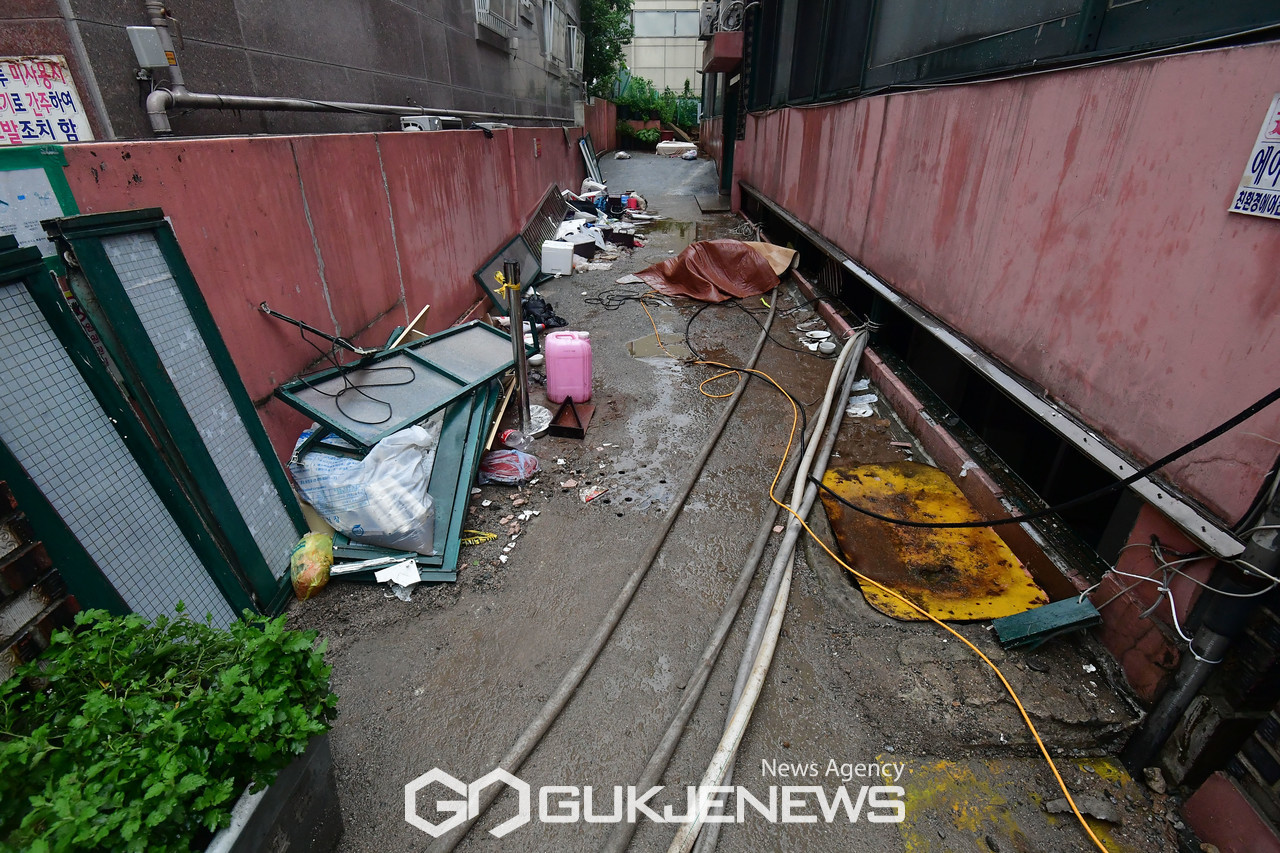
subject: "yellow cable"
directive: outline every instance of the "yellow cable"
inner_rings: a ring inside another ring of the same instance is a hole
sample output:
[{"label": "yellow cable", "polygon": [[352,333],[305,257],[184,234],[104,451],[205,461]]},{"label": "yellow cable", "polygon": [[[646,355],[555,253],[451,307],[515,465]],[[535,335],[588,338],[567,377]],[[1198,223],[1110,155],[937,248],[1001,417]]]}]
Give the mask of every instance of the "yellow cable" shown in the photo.
[{"label": "yellow cable", "polygon": [[[734,367],[718,362],[699,360],[691,363],[724,368],[725,372],[704,380],[699,386],[700,392],[709,397],[730,396],[709,394],[704,387],[707,383],[733,373],[738,375],[748,373],[762,377],[780,391],[790,401],[793,411],[793,419],[786,448],[769,490],[769,496],[773,503],[789,512],[817,544],[842,567],[864,583],[869,583],[902,602],[954,636],[972,651],[992,670],[1009,693],[1078,820],[1088,836],[1102,853],[1109,853],[1082,815],[1056,765],[1016,692],[1002,672],[980,649],[961,634],[900,593],[855,570],[836,555],[792,508],[777,498],[775,494],[776,486],[792,448],[799,421],[799,410],[793,398],[772,377],[760,370]],[[651,322],[658,346],[671,357],[675,358],[663,345],[655,320],[645,304],[645,298],[656,294],[651,289],[638,300]]]},{"label": "yellow cable", "polygon": [[1079,822],[1089,837],[1102,853],[1110,853],[1085,820],[1049,752],[1014,689],[1002,672],[980,649],[961,634],[900,593],[855,570],[834,553],[794,510],[775,496],[775,489],[793,445],[799,418],[799,412],[795,402],[779,383],[763,371],[734,368],[716,362],[700,361],[695,363],[725,368],[729,371],[750,373],[763,377],[788,398],[793,408],[793,420],[787,446],[769,490],[769,495],[774,504],[783,508],[795,518],[809,535],[829,556],[863,583],[869,583],[904,603],[957,638],[980,658],[997,676],[1013,700]]}]

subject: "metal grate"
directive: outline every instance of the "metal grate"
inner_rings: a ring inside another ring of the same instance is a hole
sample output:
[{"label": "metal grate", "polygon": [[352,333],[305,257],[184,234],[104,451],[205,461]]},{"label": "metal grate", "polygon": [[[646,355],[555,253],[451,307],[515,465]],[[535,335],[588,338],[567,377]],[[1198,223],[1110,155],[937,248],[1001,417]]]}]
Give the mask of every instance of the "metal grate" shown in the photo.
[{"label": "metal grate", "polygon": [[573,209],[564,199],[558,186],[553,184],[547,191],[530,221],[521,232],[527,246],[534,251],[540,253],[543,242],[554,238],[556,232],[567,216]]},{"label": "metal grate", "polygon": [[511,341],[485,325],[474,325],[453,333],[447,333],[422,344],[410,346],[416,353],[452,374],[470,383],[491,377],[508,369],[513,362]]},{"label": "metal grate", "polygon": [[277,579],[284,576],[298,533],[211,356],[153,234],[146,232],[103,237],[101,243],[148,335],[218,469],[265,562]]},{"label": "metal grate", "polygon": [[146,617],[170,614],[180,599],[197,618],[209,613],[218,625],[232,621],[236,616],[221,594],[34,303],[24,287],[12,286],[0,288],[0,382],[6,396],[0,411],[0,436],[130,608]]}]

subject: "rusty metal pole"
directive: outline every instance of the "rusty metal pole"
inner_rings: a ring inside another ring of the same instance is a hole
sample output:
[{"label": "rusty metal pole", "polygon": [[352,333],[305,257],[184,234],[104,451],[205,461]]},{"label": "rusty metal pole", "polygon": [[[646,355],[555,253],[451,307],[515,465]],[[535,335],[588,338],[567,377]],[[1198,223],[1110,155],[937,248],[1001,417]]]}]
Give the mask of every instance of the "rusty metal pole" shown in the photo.
[{"label": "rusty metal pole", "polygon": [[529,436],[531,428],[531,416],[527,369],[527,356],[524,342],[522,297],[521,297],[519,264],[514,261],[503,260],[503,275],[508,291],[508,302],[514,358],[519,396],[520,433]]}]

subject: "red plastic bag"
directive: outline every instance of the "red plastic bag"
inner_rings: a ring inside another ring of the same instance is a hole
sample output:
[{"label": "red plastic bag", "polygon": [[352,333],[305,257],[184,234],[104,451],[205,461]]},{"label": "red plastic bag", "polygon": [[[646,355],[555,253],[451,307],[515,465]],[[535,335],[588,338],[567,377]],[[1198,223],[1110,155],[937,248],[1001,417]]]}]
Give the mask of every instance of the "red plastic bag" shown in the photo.
[{"label": "red plastic bag", "polygon": [[500,450],[487,453],[482,459],[479,467],[478,480],[479,484],[495,483],[512,485],[527,481],[539,468],[539,462],[535,456],[516,450]]}]

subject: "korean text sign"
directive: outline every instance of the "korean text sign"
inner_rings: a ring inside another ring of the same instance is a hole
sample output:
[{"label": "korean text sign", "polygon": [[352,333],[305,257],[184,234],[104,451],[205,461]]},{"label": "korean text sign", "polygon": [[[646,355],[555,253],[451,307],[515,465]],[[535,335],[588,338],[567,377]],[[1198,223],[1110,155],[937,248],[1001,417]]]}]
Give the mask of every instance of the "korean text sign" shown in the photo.
[{"label": "korean text sign", "polygon": [[92,132],[64,57],[60,55],[44,56],[0,57],[0,146],[42,144],[93,140]]}]

